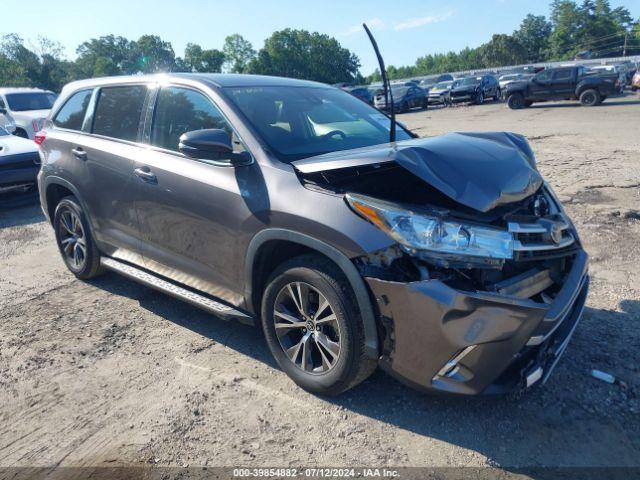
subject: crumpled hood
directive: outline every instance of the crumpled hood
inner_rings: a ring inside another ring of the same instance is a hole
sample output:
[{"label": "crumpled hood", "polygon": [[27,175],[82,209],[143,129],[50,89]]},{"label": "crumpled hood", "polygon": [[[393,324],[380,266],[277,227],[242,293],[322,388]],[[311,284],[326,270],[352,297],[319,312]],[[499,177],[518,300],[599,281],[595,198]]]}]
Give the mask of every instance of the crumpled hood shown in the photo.
[{"label": "crumpled hood", "polygon": [[541,187],[543,180],[536,167],[533,153],[526,139],[518,134],[502,132],[453,133],[426,139],[414,139],[401,142],[332,153],[293,162],[293,166],[302,174],[381,163],[395,162],[447,196],[459,203],[482,212],[486,212],[500,205],[519,201],[532,195]]}]

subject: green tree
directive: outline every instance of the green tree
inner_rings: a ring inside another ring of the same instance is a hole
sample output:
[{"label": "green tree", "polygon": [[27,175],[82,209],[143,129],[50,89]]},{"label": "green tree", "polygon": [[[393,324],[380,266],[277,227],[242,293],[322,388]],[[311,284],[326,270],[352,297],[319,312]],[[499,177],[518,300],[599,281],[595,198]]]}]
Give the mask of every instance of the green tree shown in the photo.
[{"label": "green tree", "polygon": [[239,34],[234,34],[226,37],[223,48],[223,52],[226,70],[232,73],[244,73],[246,70],[249,64],[256,56],[256,52],[251,43]]},{"label": "green tree", "polygon": [[527,62],[527,50],[515,37],[504,34],[494,34],[491,40],[480,47],[479,52],[484,67],[494,67],[506,65],[515,65]]},{"label": "green tree", "polygon": [[85,78],[124,74],[132,74],[138,71],[136,64],[137,58],[137,51],[135,43],[121,36],[108,35],[84,42],[76,49],[77,57],[75,64],[76,76],[79,78]]},{"label": "green tree", "polygon": [[305,30],[298,30],[287,29],[275,32],[265,41],[264,47],[258,52],[258,56],[248,65],[248,72],[313,80],[327,83],[352,82],[356,76],[360,65],[358,57],[347,49],[342,47],[336,39],[316,32],[311,33]]},{"label": "green tree", "polygon": [[153,35],[142,35],[135,43],[136,62],[135,64],[138,70],[144,73],[168,72],[173,70],[175,63],[175,54],[170,42],[163,41],[159,36]]},{"label": "green tree", "polygon": [[578,50],[577,46],[578,34],[580,27],[580,11],[574,2],[570,0],[554,0],[551,5],[551,21],[553,29],[549,39],[550,55],[552,59],[565,59],[570,55]]},{"label": "green tree", "polygon": [[544,16],[536,16],[529,13],[521,23],[519,29],[513,33],[514,38],[526,49],[527,62],[533,63],[542,61],[547,58],[549,46],[549,40],[552,30],[552,24],[548,22]]},{"label": "green tree", "polygon": [[187,71],[209,73],[220,73],[225,57],[222,51],[214,49],[203,50],[198,44],[188,43],[185,50],[184,60]]}]

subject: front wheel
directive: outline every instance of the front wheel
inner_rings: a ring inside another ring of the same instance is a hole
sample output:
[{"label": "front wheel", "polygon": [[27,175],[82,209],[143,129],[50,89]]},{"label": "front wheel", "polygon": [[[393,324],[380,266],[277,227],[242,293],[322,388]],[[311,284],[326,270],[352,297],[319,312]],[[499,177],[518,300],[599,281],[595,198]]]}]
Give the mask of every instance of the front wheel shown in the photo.
[{"label": "front wheel", "polygon": [[525,107],[525,100],[523,95],[519,93],[512,93],[507,99],[507,104],[510,109],[521,109]]},{"label": "front wheel", "polygon": [[55,210],[53,226],[58,247],[61,255],[68,269],[79,279],[90,279],[103,272],[100,262],[100,253],[92,237],[86,217],[77,199],[72,195],[61,200]]},{"label": "front wheel", "polygon": [[270,277],[262,299],[261,317],[263,329],[268,346],[275,359],[284,372],[299,386],[312,393],[324,395],[337,395],[365,380],[375,370],[376,362],[365,355],[364,330],[353,296],[346,279],[335,265],[321,257],[313,255],[304,255],[285,262]]},{"label": "front wheel", "polygon": [[484,102],[484,93],[485,92],[481,91],[476,95],[476,104],[478,105],[482,105]]},{"label": "front wheel", "polygon": [[502,99],[502,94],[501,89],[498,88],[494,97],[494,100],[497,101],[501,101]]}]

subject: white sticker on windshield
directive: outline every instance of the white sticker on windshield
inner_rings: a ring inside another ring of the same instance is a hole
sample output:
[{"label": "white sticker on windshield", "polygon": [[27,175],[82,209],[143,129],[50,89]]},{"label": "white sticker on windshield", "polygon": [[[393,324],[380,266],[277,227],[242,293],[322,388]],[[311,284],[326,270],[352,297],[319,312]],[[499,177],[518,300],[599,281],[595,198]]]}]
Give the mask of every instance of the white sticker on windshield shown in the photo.
[{"label": "white sticker on windshield", "polygon": [[369,117],[384,128],[388,130],[390,130],[390,120],[388,117],[381,113],[376,113],[374,114],[370,114]]}]

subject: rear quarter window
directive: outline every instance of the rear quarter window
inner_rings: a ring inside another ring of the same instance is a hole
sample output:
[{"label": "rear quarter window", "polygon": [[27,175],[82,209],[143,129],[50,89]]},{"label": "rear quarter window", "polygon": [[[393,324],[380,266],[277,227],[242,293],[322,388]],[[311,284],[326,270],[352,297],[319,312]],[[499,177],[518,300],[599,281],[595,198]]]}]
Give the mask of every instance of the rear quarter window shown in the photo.
[{"label": "rear quarter window", "polygon": [[70,97],[56,115],[53,121],[53,123],[56,127],[73,130],[81,130],[89,102],[91,97],[92,91],[91,89],[77,92]]},{"label": "rear quarter window", "polygon": [[147,91],[147,87],[143,85],[107,87],[101,88],[95,112],[92,133],[99,135],[133,142],[137,141],[140,122]]}]

